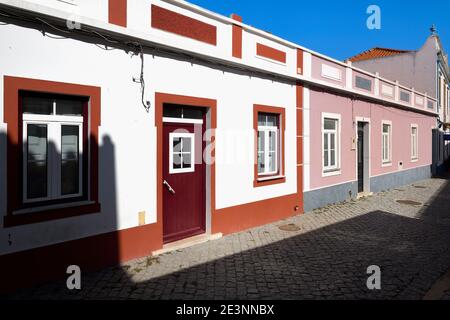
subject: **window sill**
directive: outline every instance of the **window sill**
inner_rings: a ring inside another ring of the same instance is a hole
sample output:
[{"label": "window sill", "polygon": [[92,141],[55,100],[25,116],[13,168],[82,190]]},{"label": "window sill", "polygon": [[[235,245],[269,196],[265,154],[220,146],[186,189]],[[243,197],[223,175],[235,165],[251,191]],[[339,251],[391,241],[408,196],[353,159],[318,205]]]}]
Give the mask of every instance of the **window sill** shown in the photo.
[{"label": "window sill", "polygon": [[258,177],[254,182],[254,187],[259,187],[277,184],[285,183],[286,181],[286,177],[282,175],[274,175],[276,176]]},{"label": "window sill", "polygon": [[73,207],[78,207],[88,205],[92,205],[96,203],[92,201],[80,201],[78,202],[71,202],[67,203],[57,204],[42,206],[38,206],[31,208],[22,209],[14,211],[13,210],[13,215],[19,215],[33,213],[46,211],[60,209],[65,209]]},{"label": "window sill", "polygon": [[323,171],[322,173],[322,177],[326,177],[333,176],[341,175],[341,169],[334,169],[336,170]]},{"label": "window sill", "polygon": [[60,219],[61,219],[89,214],[98,213],[101,211],[101,204],[94,202],[84,201],[82,202],[76,202],[54,205],[31,208],[18,210],[4,217],[4,227],[11,227]]},{"label": "window sill", "polygon": [[411,161],[412,163],[417,162],[420,160],[417,158],[413,158],[415,159],[411,159]]},{"label": "window sill", "polygon": [[383,164],[382,162],[382,167],[391,167],[392,166],[392,162],[384,162]]},{"label": "window sill", "polygon": [[285,176],[279,175],[275,176],[273,176],[261,177],[257,178],[257,181],[260,182],[268,181],[273,180],[281,179],[285,178]]}]

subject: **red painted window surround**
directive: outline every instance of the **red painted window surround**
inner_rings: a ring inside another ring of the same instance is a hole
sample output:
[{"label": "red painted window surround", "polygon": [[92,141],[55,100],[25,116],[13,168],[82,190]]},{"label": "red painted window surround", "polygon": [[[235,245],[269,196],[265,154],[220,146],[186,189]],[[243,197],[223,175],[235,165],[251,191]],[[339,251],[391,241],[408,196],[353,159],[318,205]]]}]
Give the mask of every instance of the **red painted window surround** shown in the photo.
[{"label": "red painted window surround", "polygon": [[[33,79],[4,76],[4,120],[7,126],[7,213],[4,219],[4,226],[9,227],[58,219],[92,213],[100,213],[100,207],[98,193],[98,156],[99,150],[98,129],[100,125],[101,89],[96,87]],[[15,210],[23,209],[22,198],[22,159],[22,127],[20,99],[20,90],[28,91],[81,96],[88,97],[90,101],[89,134],[89,144],[90,160],[89,164],[90,178],[88,182],[90,187],[89,204],[71,207],[45,210],[28,214],[13,214]]]},{"label": "red painted window surround", "polygon": [[[285,116],[285,108],[262,105],[255,104],[253,108],[253,122],[255,150],[254,151],[254,184],[253,182],[254,187],[261,187],[275,184],[286,183],[286,178],[284,177],[285,171]],[[280,134],[281,142],[280,149],[279,162],[281,165],[280,171],[275,175],[274,174],[274,179],[263,181],[258,181],[259,176],[258,171],[258,113],[270,113],[278,115],[281,120],[280,126],[281,124]]]},{"label": "red painted window surround", "polygon": [[256,49],[257,55],[263,57],[283,63],[286,63],[286,52],[281,51],[277,49],[264,45],[260,43],[257,43],[257,47]]},{"label": "red painted window surround", "polygon": [[152,4],[151,9],[151,14],[152,18],[151,24],[152,28],[161,30],[183,36],[216,46],[217,44],[217,27],[198,20],[169,10]]},{"label": "red painted window surround", "polygon": [[127,0],[109,0],[108,5],[108,7],[109,23],[124,27],[127,27]]}]

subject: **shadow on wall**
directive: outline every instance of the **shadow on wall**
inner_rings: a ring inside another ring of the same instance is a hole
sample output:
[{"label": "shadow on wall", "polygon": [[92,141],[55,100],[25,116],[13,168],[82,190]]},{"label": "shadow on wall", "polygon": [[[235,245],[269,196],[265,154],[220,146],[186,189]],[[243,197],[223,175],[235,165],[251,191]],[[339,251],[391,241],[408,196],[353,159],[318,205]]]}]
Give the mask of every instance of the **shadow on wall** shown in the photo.
[{"label": "shadow on wall", "polygon": [[[116,232],[110,232],[118,229],[117,214],[115,145],[109,136],[104,136],[99,147],[94,143],[95,139],[91,139],[89,159],[96,156],[92,151],[98,148],[99,164],[99,200],[101,207],[101,213],[80,214],[74,210],[73,216],[61,219],[51,219],[44,221],[8,227],[3,226],[1,232],[3,234],[1,238],[8,241],[0,246],[3,252],[14,250],[15,242],[29,247],[30,239],[43,242],[60,241],[66,241],[25,251],[20,251],[0,256],[1,271],[0,276],[0,293],[10,292],[18,288],[30,287],[41,283],[68,278],[67,267],[71,265],[78,265],[82,272],[96,271],[106,266],[117,265],[120,261],[120,243]],[[13,143],[6,137],[5,133],[0,133],[0,146],[1,154],[6,154],[6,145]],[[101,230],[108,233],[80,239],[76,237],[83,234],[78,228],[85,228],[85,232],[95,234],[95,230]],[[1,183],[6,187],[6,163],[0,162]],[[84,183],[84,190],[95,187],[88,183]],[[57,212],[63,215],[67,214],[67,209]],[[36,212],[23,214],[38,215],[43,213]],[[0,209],[6,208],[6,203],[2,202]],[[53,147],[49,144],[48,151],[50,152]],[[5,157],[1,156],[0,161],[4,161]],[[18,147],[10,145],[9,149]],[[91,197],[93,193],[89,189]]]},{"label": "shadow on wall", "polygon": [[[258,246],[251,244],[252,249],[236,253],[233,248],[246,246],[257,238],[287,236],[275,227],[260,229],[226,237],[212,243],[175,252],[176,258],[170,254],[151,259],[143,260],[129,268],[125,266],[107,269],[102,272],[85,275],[82,291],[68,292],[64,283],[51,285],[27,293],[17,298],[58,299],[89,299],[93,298],[108,299],[126,298],[139,299],[421,299],[436,280],[447,270],[450,259],[450,224],[441,224],[450,218],[450,185],[448,182],[436,195],[431,206],[424,207],[418,220],[386,212],[374,211],[270,244]],[[381,290],[369,290],[366,285],[368,277],[367,268],[374,264],[381,268]],[[179,264],[196,265],[185,269]]]}]

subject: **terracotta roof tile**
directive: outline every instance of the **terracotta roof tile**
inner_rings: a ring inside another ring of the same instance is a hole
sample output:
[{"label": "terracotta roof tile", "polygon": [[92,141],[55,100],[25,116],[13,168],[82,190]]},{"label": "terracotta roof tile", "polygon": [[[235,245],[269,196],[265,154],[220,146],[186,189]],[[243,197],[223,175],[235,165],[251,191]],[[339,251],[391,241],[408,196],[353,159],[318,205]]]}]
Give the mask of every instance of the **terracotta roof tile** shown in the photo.
[{"label": "terracotta roof tile", "polygon": [[354,56],[348,59],[348,60],[353,62],[367,60],[384,57],[396,55],[404,53],[411,52],[411,50],[401,50],[386,48],[375,47],[375,48],[370,49]]}]

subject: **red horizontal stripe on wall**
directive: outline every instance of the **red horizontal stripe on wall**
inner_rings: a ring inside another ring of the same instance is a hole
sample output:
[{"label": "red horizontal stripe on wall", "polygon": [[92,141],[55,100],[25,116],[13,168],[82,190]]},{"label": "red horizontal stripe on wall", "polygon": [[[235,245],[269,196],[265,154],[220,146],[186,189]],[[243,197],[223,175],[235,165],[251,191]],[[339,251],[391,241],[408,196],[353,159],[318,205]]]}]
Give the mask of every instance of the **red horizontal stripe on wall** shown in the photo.
[{"label": "red horizontal stripe on wall", "polygon": [[[79,266],[83,272],[93,272],[111,266],[116,266],[130,260],[146,256],[154,250],[162,248],[162,230],[155,223],[144,226],[110,232],[79,239],[0,256],[0,264],[2,268],[0,275],[0,294],[13,293],[18,289],[30,287],[52,281],[67,279],[66,269],[70,265],[75,264]],[[115,216],[115,212],[103,213],[107,217]]]},{"label": "red horizontal stripe on wall", "polygon": [[257,44],[257,55],[263,57],[267,58],[284,63],[286,63],[286,52],[281,51],[271,47],[258,43]]},{"label": "red horizontal stripe on wall", "polygon": [[109,23],[125,27],[127,26],[127,0],[109,0],[109,5],[108,9],[109,17]]},{"label": "red horizontal stripe on wall", "polygon": [[192,18],[180,14],[154,5],[152,5],[152,27],[158,29],[176,34],[187,37],[213,45],[217,45],[217,28],[214,26]]}]

